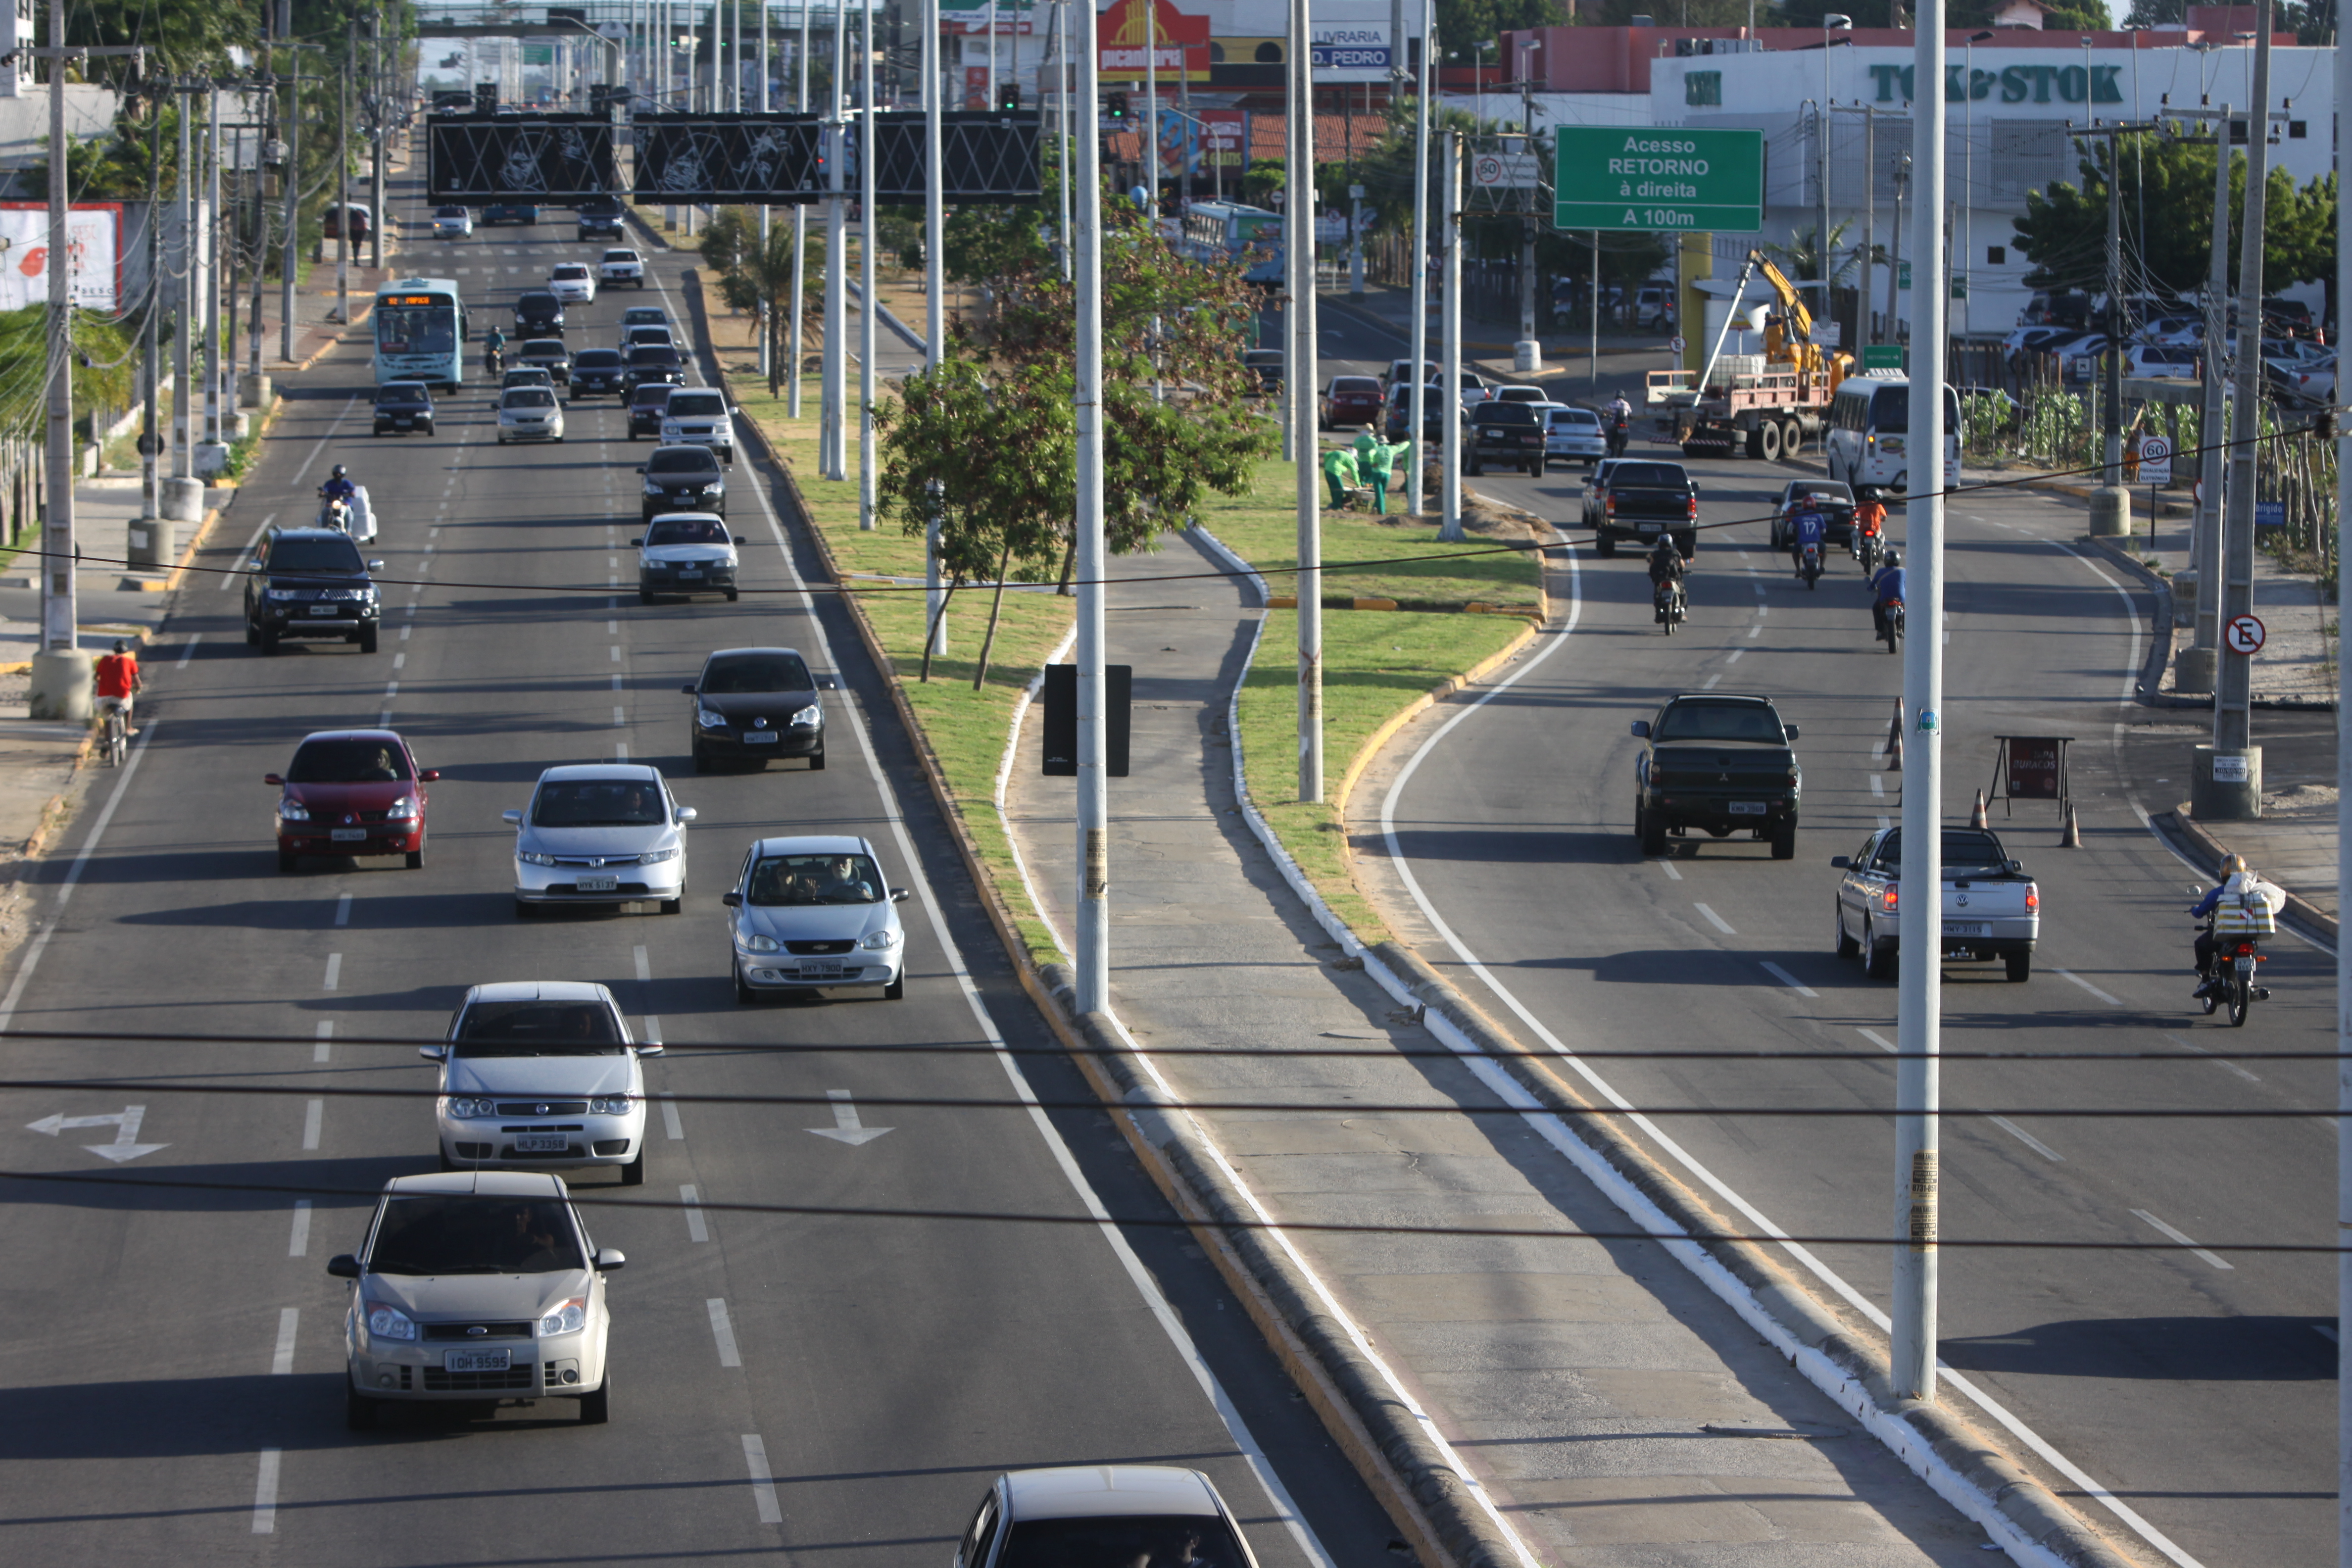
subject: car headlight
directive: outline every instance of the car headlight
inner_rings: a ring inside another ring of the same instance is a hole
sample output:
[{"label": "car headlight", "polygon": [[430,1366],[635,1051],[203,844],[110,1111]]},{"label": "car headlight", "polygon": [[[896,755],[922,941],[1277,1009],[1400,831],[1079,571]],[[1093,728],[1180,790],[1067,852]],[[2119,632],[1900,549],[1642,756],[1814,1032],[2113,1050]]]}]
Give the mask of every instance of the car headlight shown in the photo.
[{"label": "car headlight", "polygon": [[457,1119],[478,1119],[497,1115],[495,1101],[488,1097],[466,1096],[452,1096],[446,1100],[448,1115]]},{"label": "car headlight", "polygon": [[290,600],[302,596],[305,590],[271,586],[266,590],[267,597],[276,600]]},{"label": "car headlight", "polygon": [[703,728],[715,729],[725,727],[728,721],[725,714],[698,706],[696,712],[696,722]]},{"label": "car headlight", "polygon": [[667,861],[677,857],[681,852],[679,847],[675,846],[644,852],[638,858],[641,864],[655,864]]},{"label": "car headlight", "polygon": [[740,944],[747,952],[772,952],[780,950],[780,945],[774,938],[761,933],[754,933],[740,938]]},{"label": "car headlight", "polygon": [[626,1095],[592,1098],[589,1103],[590,1114],[620,1116],[628,1114],[632,1108],[632,1100]]},{"label": "car headlight", "polygon": [[376,1338],[403,1341],[415,1341],[419,1337],[416,1323],[405,1312],[387,1304],[371,1301],[366,1304],[366,1321],[370,1334]]},{"label": "car headlight", "polygon": [[901,939],[901,933],[898,929],[890,928],[873,932],[865,937],[860,944],[864,949],[879,951],[890,949],[898,945]]},{"label": "car headlight", "polygon": [[793,712],[791,722],[796,726],[814,726],[822,722],[822,711],[820,703],[813,702]]},{"label": "car headlight", "polygon": [[715,482],[702,485],[700,493],[707,497],[718,494],[723,489],[723,483]]},{"label": "car headlight", "polygon": [[392,804],[385,814],[388,819],[404,820],[415,818],[418,815],[416,800],[412,796],[404,795]]},{"label": "car headlight", "polygon": [[545,867],[553,867],[557,862],[553,856],[543,852],[517,850],[517,858],[524,864]]},{"label": "car headlight", "polygon": [[552,1306],[539,1319],[539,1333],[543,1336],[577,1332],[584,1327],[586,1300],[585,1297],[575,1297]]},{"label": "car headlight", "polygon": [[289,798],[281,799],[278,813],[282,821],[310,821],[310,814],[305,805]]}]

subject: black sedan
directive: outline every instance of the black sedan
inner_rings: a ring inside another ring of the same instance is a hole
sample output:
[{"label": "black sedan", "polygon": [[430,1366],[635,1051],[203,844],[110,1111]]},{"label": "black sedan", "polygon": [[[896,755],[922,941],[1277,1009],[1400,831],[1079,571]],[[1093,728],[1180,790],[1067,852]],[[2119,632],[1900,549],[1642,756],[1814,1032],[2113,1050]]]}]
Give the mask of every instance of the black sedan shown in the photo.
[{"label": "black sedan", "polygon": [[625,393],[625,365],[620,352],[613,349],[583,349],[571,360],[570,388],[574,397],[603,395],[621,395]]},{"label": "black sedan", "polygon": [[696,772],[708,772],[720,761],[761,763],[779,756],[805,757],[812,771],[824,766],[824,707],[816,681],[798,651],[779,647],[725,649],[709,655],[698,679],[681,688],[692,700],[689,717],[689,746]]},{"label": "black sedan", "polygon": [[633,441],[643,436],[658,438],[671,386],[667,381],[656,380],[639,384],[632,382],[625,384],[625,394],[627,404],[627,438]]},{"label": "black sedan", "polygon": [[711,449],[695,444],[664,447],[652,454],[647,464],[637,470],[643,477],[641,521],[648,521],[660,513],[681,510],[707,511],[724,517],[726,509],[726,474]]},{"label": "black sedan", "polygon": [[1855,500],[1846,483],[1822,479],[1799,479],[1785,485],[1770,527],[1770,546],[1775,552],[1788,547],[1788,527],[1800,500],[1810,500],[1824,520],[1825,544],[1849,547],[1852,538]]},{"label": "black sedan", "polygon": [[377,389],[373,404],[373,436],[413,431],[429,436],[433,434],[435,409],[428,388],[419,381],[394,381],[382,384]]},{"label": "black sedan", "polygon": [[569,387],[572,374],[572,358],[563,342],[554,338],[525,340],[514,357],[519,366],[546,370],[556,387]]},{"label": "black sedan", "polygon": [[623,216],[619,208],[615,206],[583,206],[577,211],[578,241],[586,242],[594,238],[608,238],[618,240],[625,237]]},{"label": "black sedan", "polygon": [[520,338],[562,334],[564,329],[565,318],[562,301],[553,294],[545,290],[530,290],[519,296],[513,308],[514,335]]},{"label": "black sedan", "polygon": [[675,347],[649,346],[632,347],[625,351],[625,375],[627,384],[633,389],[650,384],[675,386],[687,384],[684,359]]}]

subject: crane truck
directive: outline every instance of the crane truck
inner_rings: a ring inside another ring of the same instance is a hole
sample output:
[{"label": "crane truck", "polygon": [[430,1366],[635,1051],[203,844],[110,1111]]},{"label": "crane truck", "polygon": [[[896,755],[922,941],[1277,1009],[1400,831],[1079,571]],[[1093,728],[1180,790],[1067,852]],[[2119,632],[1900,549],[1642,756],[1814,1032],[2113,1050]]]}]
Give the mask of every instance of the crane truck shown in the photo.
[{"label": "crane truck", "polygon": [[[1703,372],[1679,370],[1648,373],[1646,399],[1665,434],[1689,456],[1745,455],[1771,462],[1801,451],[1808,439],[1819,439],[1836,388],[1853,367],[1853,357],[1815,343],[1813,319],[1797,287],[1761,251],[1750,250]],[[1763,354],[1725,354],[1722,350],[1751,277],[1760,275],[1778,299],[1778,311],[1766,316]]]}]

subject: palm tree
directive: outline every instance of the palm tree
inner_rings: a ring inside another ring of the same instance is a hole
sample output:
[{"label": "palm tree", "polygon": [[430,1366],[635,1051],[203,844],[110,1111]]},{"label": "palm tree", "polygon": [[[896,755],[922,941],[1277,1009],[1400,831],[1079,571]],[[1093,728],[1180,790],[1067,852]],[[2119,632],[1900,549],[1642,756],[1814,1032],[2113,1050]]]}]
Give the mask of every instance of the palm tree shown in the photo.
[{"label": "palm tree", "polygon": [[[1788,245],[1769,245],[1759,247],[1796,280],[1820,280],[1822,276],[1818,226],[1796,231]],[[1859,246],[1847,250],[1830,279],[1833,285],[1850,281],[1858,261]],[[1829,247],[1831,257],[1837,258],[1852,220],[1839,223],[1830,230]],[[1874,245],[1874,259],[1884,261],[1884,249]]]}]

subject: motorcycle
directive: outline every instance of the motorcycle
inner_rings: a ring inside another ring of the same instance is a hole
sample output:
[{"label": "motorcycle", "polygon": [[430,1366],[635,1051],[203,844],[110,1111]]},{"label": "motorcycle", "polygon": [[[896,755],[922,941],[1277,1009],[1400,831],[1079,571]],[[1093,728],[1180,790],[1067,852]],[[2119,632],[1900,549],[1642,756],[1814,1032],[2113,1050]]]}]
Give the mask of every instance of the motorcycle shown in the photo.
[{"label": "motorcycle", "polygon": [[1630,422],[1624,416],[1614,416],[1608,420],[1605,436],[1608,453],[1611,458],[1622,457],[1630,441]]},{"label": "motorcycle", "polygon": [[[2252,933],[2226,933],[2212,941],[2209,968],[2200,975],[2203,984],[2201,1000],[2204,1012],[2209,1016],[2226,1005],[2231,1026],[2243,1026],[2252,1002],[2271,998],[2271,988],[2259,984],[2259,966],[2270,960],[2259,951],[2259,935]],[[2200,928],[2210,935],[2215,930],[2215,917],[2209,914]],[[2189,891],[2201,899],[2204,890],[2192,887]]]},{"label": "motorcycle", "polygon": [[349,534],[352,531],[351,508],[346,500],[337,498],[326,501],[320,513],[319,525],[323,528],[330,528]]},{"label": "motorcycle", "polygon": [[1885,625],[1885,639],[1891,653],[1899,655],[1905,629],[1905,606],[1899,599],[1885,605],[1884,611]]},{"label": "motorcycle", "polygon": [[1665,635],[1672,636],[1676,625],[1686,619],[1686,597],[1684,585],[1679,579],[1667,578],[1654,584],[1654,618]]},{"label": "motorcycle", "polygon": [[1810,590],[1814,589],[1822,572],[1822,547],[1818,542],[1808,542],[1800,545],[1799,574]]},{"label": "motorcycle", "polygon": [[502,351],[498,347],[487,348],[484,354],[484,365],[486,374],[494,376],[501,374],[503,368],[503,359]]},{"label": "motorcycle", "polygon": [[1877,534],[1865,534],[1857,527],[1854,531],[1853,542],[1853,553],[1865,576],[1874,575],[1883,556],[1883,542]]}]

